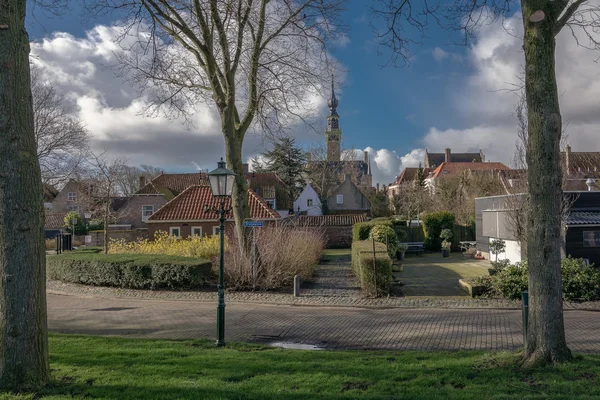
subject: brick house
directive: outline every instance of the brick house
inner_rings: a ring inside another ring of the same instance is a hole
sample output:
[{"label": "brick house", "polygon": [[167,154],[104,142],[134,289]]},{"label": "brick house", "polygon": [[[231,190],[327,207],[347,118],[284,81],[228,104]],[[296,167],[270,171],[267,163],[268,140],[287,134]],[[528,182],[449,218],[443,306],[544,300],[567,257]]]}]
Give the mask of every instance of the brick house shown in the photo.
[{"label": "brick house", "polygon": [[[192,236],[206,236],[218,233],[219,223],[219,215],[211,209],[219,205],[218,200],[212,194],[210,186],[206,185],[195,185],[189,187],[158,210],[148,218],[147,223],[149,236],[153,237],[155,233],[160,231],[169,233],[169,235],[184,238]],[[280,215],[267,204],[267,203],[251,189],[248,191],[249,197],[250,215],[253,220],[275,223],[281,219]],[[232,212],[226,214],[226,229],[233,227],[234,222]],[[231,207],[231,198],[226,198],[225,208]]]},{"label": "brick house", "polygon": [[195,185],[208,185],[209,183],[205,173],[180,173],[176,174],[164,173],[146,183],[143,176],[140,177],[140,189],[128,199],[119,211],[120,215],[119,222],[124,225],[129,225],[131,230],[142,229],[146,229],[148,218],[155,212],[188,188]]},{"label": "brick house", "polygon": [[71,178],[62,189],[55,197],[52,202],[52,206],[50,207],[54,213],[62,213],[63,215],[71,211],[75,211],[82,214],[88,211],[90,206],[90,196],[93,190],[93,186],[85,181],[78,181]]},{"label": "brick house", "polygon": [[335,188],[327,199],[327,208],[329,214],[365,214],[370,212],[371,206],[370,201],[360,188],[353,183],[350,175],[346,175],[346,179],[337,187]]},{"label": "brick house", "polygon": [[256,192],[272,209],[277,211],[280,216],[285,217],[289,214],[290,209],[293,205],[292,199],[289,198],[288,189],[287,185],[274,173],[265,173],[247,172],[245,174],[246,182],[249,188]]}]

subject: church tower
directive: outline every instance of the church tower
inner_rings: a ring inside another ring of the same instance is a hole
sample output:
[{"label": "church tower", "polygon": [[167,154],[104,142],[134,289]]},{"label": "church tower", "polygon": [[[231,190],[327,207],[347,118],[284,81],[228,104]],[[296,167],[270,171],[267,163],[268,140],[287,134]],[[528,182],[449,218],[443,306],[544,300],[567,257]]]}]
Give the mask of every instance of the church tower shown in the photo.
[{"label": "church tower", "polygon": [[327,117],[327,126],[325,135],[326,141],[327,157],[327,161],[340,161],[341,138],[342,132],[339,126],[339,116],[337,112],[338,101],[335,97],[333,75],[332,77],[331,97],[328,101],[328,104],[330,111]]}]

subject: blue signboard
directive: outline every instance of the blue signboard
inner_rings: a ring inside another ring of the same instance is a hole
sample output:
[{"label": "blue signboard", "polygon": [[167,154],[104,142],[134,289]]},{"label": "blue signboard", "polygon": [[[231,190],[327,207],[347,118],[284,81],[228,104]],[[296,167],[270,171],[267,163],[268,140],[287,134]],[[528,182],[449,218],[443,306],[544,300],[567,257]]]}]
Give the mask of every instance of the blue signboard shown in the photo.
[{"label": "blue signboard", "polygon": [[244,227],[251,228],[265,227],[264,226],[264,221],[244,221]]}]

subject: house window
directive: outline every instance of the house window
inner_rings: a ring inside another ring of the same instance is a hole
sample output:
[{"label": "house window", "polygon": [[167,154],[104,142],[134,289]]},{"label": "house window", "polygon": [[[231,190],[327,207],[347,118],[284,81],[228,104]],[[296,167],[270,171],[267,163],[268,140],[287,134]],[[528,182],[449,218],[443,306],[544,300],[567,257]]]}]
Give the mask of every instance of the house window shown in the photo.
[{"label": "house window", "polygon": [[219,234],[219,226],[213,226],[213,235],[215,235]]},{"label": "house window", "polygon": [[73,202],[77,201],[77,196],[76,192],[68,192],[68,199],[66,200]]},{"label": "house window", "polygon": [[171,227],[170,226],[169,231],[171,237],[180,238],[181,236],[181,234],[180,227]]},{"label": "house window", "polygon": [[202,237],[202,227],[193,227],[191,228],[192,236]]},{"label": "house window", "polygon": [[153,214],[154,210],[154,205],[143,205],[142,208],[142,221],[146,222],[151,215]]},{"label": "house window", "polygon": [[77,205],[70,205],[68,206],[67,207],[67,211],[71,212],[69,211],[79,212],[79,206]]},{"label": "house window", "polygon": [[337,205],[338,204],[343,204],[343,194],[338,194],[336,198]]},{"label": "house window", "polygon": [[270,209],[274,209],[274,207],[275,201],[271,199],[267,200],[265,200],[266,204],[268,205]]},{"label": "house window", "polygon": [[313,199],[307,199],[307,207],[312,207],[313,205]]}]

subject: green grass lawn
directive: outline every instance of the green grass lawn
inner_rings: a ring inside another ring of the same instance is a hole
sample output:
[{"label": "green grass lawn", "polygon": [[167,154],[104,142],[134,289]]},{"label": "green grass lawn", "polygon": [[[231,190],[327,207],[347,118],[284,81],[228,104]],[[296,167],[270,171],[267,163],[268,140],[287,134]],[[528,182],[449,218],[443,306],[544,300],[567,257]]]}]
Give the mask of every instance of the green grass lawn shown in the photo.
[{"label": "green grass lawn", "polygon": [[227,348],[216,349],[212,341],[171,341],[50,335],[52,384],[42,392],[16,395],[0,395],[0,399],[56,399],[79,398],[114,399],[363,399],[540,399],[544,398],[571,399],[590,399],[600,397],[600,356],[578,356],[573,363],[553,368],[534,370],[522,370],[515,367],[516,355],[509,353],[454,352],[400,352],[316,351],[285,350],[246,344],[229,344]]},{"label": "green grass lawn", "polygon": [[422,256],[408,255],[403,262],[403,272],[396,274],[396,277],[402,281],[404,285],[402,289],[405,296],[469,296],[458,285],[458,279],[471,278],[483,275],[488,275],[487,269],[491,266],[487,260],[477,260],[466,258],[460,253],[451,253],[450,257],[444,259],[440,252],[423,254]]}]

